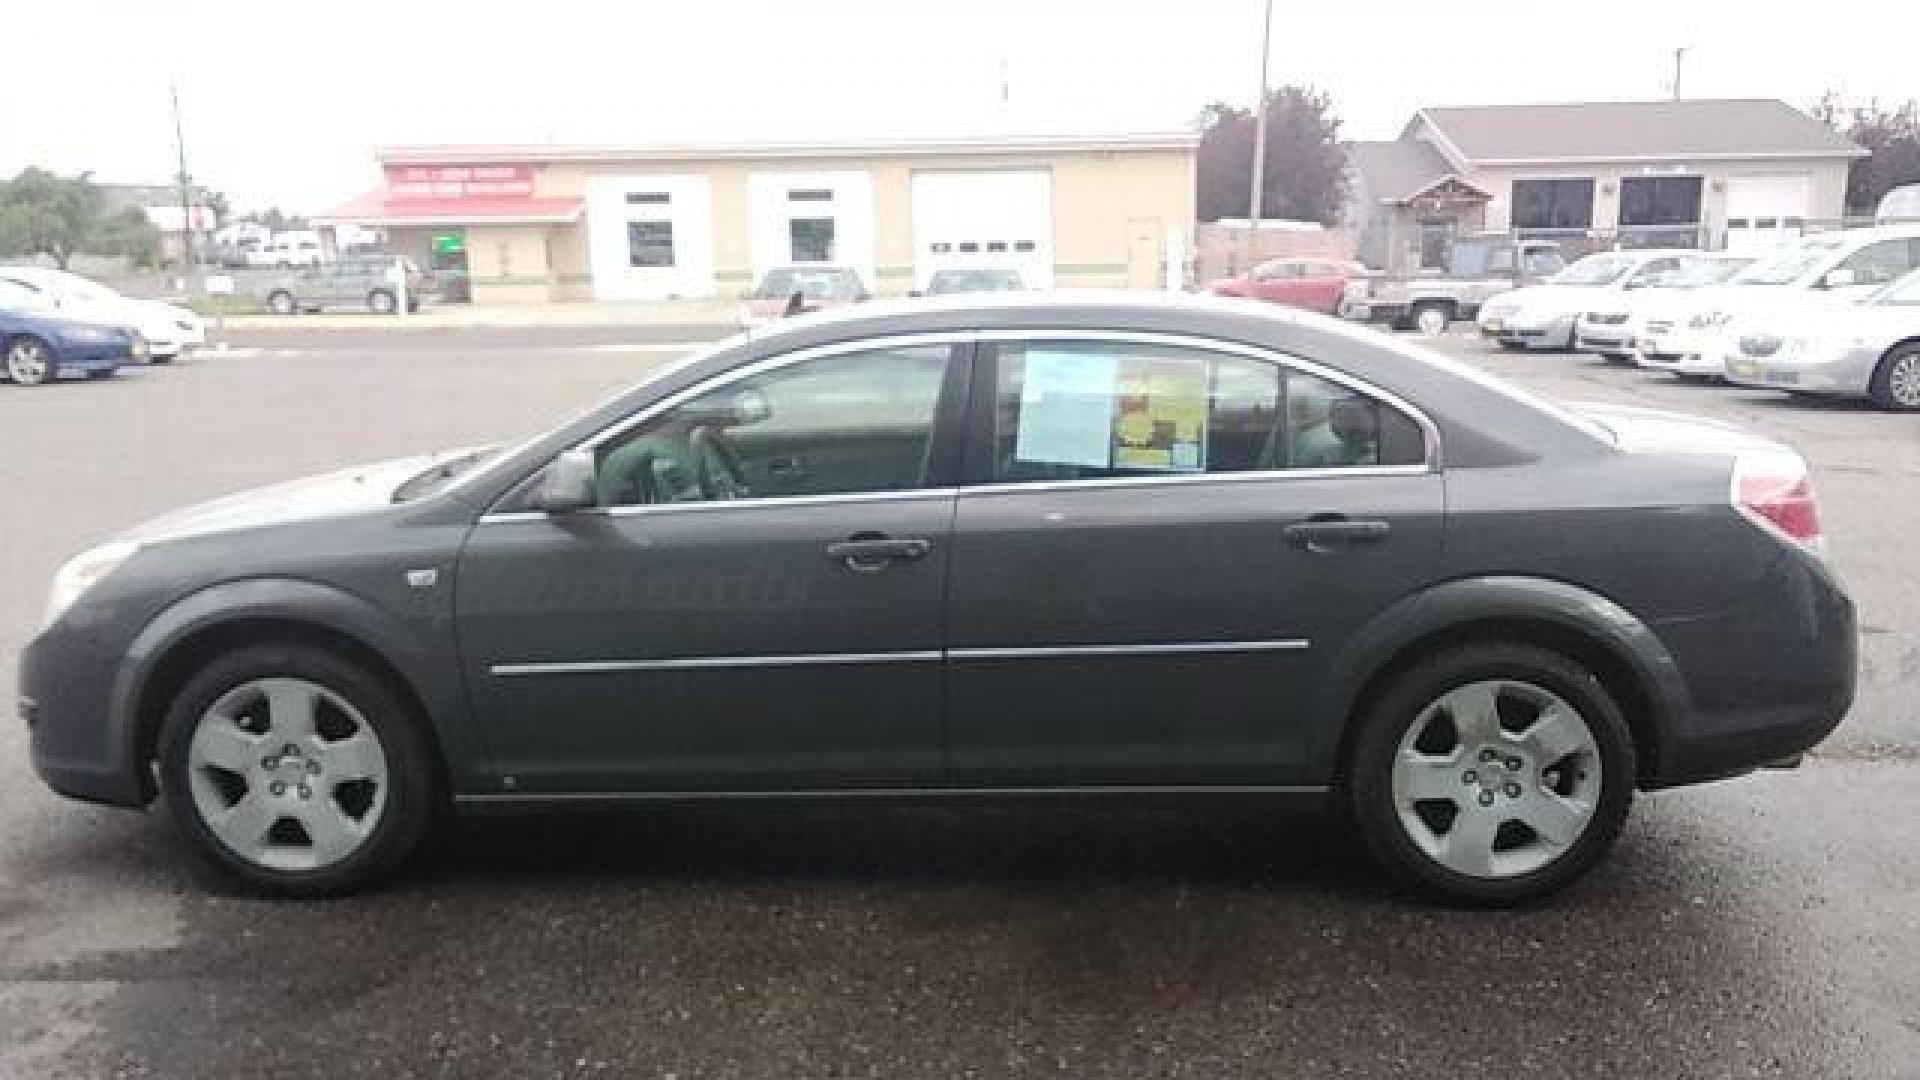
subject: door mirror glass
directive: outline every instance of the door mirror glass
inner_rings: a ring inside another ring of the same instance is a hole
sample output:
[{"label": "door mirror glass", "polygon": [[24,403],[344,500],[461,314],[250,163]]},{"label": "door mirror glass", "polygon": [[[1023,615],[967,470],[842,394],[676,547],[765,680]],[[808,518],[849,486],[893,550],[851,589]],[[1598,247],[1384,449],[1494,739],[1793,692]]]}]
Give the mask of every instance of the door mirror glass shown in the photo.
[{"label": "door mirror glass", "polygon": [[594,506],[596,502],[596,464],[594,454],[587,450],[570,450],[555,458],[540,475],[533,498],[535,508],[550,514],[570,513]]}]

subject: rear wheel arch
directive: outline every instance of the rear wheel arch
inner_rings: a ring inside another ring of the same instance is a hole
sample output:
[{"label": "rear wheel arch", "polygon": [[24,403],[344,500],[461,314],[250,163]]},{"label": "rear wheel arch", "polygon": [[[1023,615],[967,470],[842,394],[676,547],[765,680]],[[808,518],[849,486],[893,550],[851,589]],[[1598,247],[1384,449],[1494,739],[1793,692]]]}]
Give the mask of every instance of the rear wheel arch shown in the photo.
[{"label": "rear wheel arch", "polygon": [[1592,672],[1624,714],[1634,741],[1637,787],[1656,783],[1663,762],[1662,749],[1675,725],[1675,711],[1685,707],[1685,690],[1670,656],[1649,629],[1604,597],[1556,580],[1507,578],[1453,581],[1408,598],[1376,619],[1362,634],[1346,662],[1335,666],[1343,697],[1328,704],[1326,715],[1337,719],[1338,735],[1323,760],[1337,779],[1344,776],[1360,716],[1401,674],[1436,653],[1467,644],[1516,641],[1536,645],[1567,657]]}]

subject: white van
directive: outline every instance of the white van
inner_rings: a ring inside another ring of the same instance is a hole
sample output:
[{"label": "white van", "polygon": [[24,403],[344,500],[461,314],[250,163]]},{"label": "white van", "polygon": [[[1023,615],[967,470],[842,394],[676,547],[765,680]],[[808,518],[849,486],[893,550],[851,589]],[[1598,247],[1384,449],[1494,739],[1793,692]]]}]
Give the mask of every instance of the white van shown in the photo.
[{"label": "white van", "polygon": [[1663,317],[1649,318],[1637,342],[1641,366],[1693,378],[1723,376],[1727,358],[1735,354],[1742,317],[1800,304],[1848,304],[1920,265],[1920,222],[1813,234],[1777,249],[1721,285],[1693,291],[1684,306]]},{"label": "white van", "polygon": [[263,245],[248,254],[248,265],[286,268],[319,265],[323,260],[323,250],[318,233],[311,230],[295,230],[276,233]]}]

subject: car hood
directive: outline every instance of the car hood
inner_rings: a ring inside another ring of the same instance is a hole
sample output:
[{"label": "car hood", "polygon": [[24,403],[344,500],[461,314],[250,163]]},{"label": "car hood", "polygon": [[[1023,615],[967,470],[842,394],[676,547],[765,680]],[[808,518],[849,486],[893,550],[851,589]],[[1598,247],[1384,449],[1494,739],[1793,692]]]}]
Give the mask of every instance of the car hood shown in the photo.
[{"label": "car hood", "polygon": [[1589,310],[1610,309],[1619,305],[1618,291],[1597,287],[1559,286],[1547,284],[1520,288],[1497,295],[1501,305],[1512,310],[1547,311],[1558,313],[1571,313]]},{"label": "car hood", "polygon": [[1703,453],[1734,454],[1758,450],[1787,450],[1785,446],[1733,424],[1689,414],[1603,403],[1575,403],[1569,406],[1575,412],[1601,425],[1613,433],[1617,444],[1622,450],[1638,453]]},{"label": "car hood", "polygon": [[160,301],[129,298],[115,300],[75,302],[63,305],[60,310],[65,315],[79,319],[130,326],[149,338],[171,338],[181,334],[180,322],[197,323],[199,316],[190,310]]},{"label": "car hood", "polygon": [[245,491],[168,513],[120,534],[115,540],[148,543],[216,532],[343,515],[390,505],[396,488],[429,469],[437,462],[472,452],[463,450],[384,461]]}]

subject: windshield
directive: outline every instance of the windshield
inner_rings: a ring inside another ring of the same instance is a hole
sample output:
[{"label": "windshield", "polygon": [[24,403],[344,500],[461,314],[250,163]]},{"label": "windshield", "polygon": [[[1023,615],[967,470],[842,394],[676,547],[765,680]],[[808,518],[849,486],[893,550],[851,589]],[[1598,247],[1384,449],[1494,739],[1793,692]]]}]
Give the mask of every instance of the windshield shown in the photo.
[{"label": "windshield", "polygon": [[793,267],[775,269],[767,273],[754,295],[759,299],[786,298],[798,291],[810,300],[829,299],[853,299],[860,291],[858,279],[851,271],[843,269],[818,269]]},{"label": "windshield", "polygon": [[1661,287],[1679,289],[1698,288],[1722,283],[1755,262],[1753,258],[1694,257],[1683,260],[1681,266],[1661,282]]},{"label": "windshield", "polygon": [[930,281],[928,292],[933,293],[953,293],[1018,290],[1022,287],[1018,274],[1010,270],[998,269],[953,269],[938,271]]},{"label": "windshield", "polygon": [[0,278],[0,310],[18,312],[45,310],[54,306],[53,301],[43,293],[14,281]]},{"label": "windshield", "polygon": [[1596,254],[1580,259],[1553,277],[1550,282],[1555,286],[1594,287],[1604,286],[1614,283],[1638,264],[1638,260],[1631,256],[1611,254]]},{"label": "windshield", "polygon": [[1761,259],[1730,279],[1729,284],[1742,285],[1780,286],[1793,283],[1829,256],[1842,242],[1839,237],[1806,240],[1795,246]]}]

